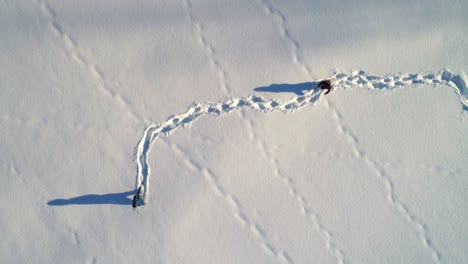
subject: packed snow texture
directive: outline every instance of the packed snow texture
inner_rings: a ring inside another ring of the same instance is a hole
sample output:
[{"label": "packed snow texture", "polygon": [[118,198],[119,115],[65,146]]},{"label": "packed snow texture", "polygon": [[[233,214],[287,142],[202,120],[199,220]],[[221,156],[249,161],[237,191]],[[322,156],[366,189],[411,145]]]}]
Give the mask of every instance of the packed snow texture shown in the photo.
[{"label": "packed snow texture", "polygon": [[[1,60],[0,83],[1,142],[0,147],[1,202],[0,227],[0,263],[463,263],[468,262],[468,162],[468,96],[466,72],[468,57],[467,1],[354,1],[346,3],[339,1],[222,0],[140,1],[85,1],[19,0],[0,3]],[[131,197],[144,185],[146,205],[133,209]],[[319,81],[332,78],[334,88],[327,96],[316,87]]]}]

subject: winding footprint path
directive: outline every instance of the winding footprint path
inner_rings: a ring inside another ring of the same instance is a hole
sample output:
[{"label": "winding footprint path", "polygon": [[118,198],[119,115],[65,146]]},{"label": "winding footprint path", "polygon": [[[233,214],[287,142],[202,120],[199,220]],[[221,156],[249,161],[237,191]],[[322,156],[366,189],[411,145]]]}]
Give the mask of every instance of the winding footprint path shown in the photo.
[{"label": "winding footprint path", "polygon": [[[259,111],[266,114],[276,112],[292,112],[305,106],[312,106],[316,104],[322,96],[320,91],[315,87],[311,87],[311,89],[303,95],[295,96],[286,101],[282,101],[273,99],[266,99],[260,96],[253,95],[245,97],[232,98],[218,102],[196,103],[191,106],[183,113],[172,116],[165,121],[160,123],[153,123],[147,126],[143,134],[136,147],[136,154],[137,176],[136,187],[145,186],[145,197],[148,198],[149,188],[145,183],[151,174],[148,162],[148,156],[152,143],[158,138],[164,136],[168,136],[177,129],[188,127],[201,117],[211,115],[224,115],[244,109],[250,109]],[[362,71],[356,71],[349,73],[338,73],[333,77],[334,81],[334,89],[348,89],[354,87],[366,88],[371,90],[380,89],[389,91],[410,86],[428,84],[438,86],[448,86],[453,87],[455,91],[459,96],[464,109],[468,110],[468,103],[465,80],[460,76],[446,69],[435,73],[417,73],[395,74],[384,76],[378,76],[366,73]]]},{"label": "winding footprint path", "polygon": [[[177,129],[188,127],[203,116],[214,115],[220,116],[245,109],[250,109],[262,112],[266,114],[276,112],[292,112],[305,106],[314,106],[322,97],[321,91],[316,87],[313,87],[303,95],[295,96],[285,102],[273,99],[268,100],[260,96],[253,95],[245,97],[232,98],[214,103],[196,103],[189,107],[186,112],[170,117],[164,122],[150,124],[145,130],[142,137],[136,147],[136,157],[137,172],[136,187],[144,186],[145,191],[144,198],[147,202],[149,196],[149,180],[151,173],[148,157],[153,142],[160,137],[168,136]],[[468,101],[466,97],[466,83],[461,76],[446,69],[435,73],[415,73],[395,74],[384,76],[368,74],[362,71],[356,71],[349,73],[339,72],[333,76],[335,89],[347,89],[355,87],[366,88],[372,90],[385,90],[390,91],[410,86],[424,85],[447,86],[452,87],[459,96],[463,109],[468,110]],[[378,176],[383,179],[385,184],[389,189],[387,194],[392,204],[417,228],[424,245],[429,249],[436,263],[440,263],[441,255],[431,242],[429,232],[423,223],[400,201],[396,199],[393,191],[392,184],[385,175],[367,155],[365,159],[369,166],[378,172]],[[328,239],[327,247],[335,253],[340,264],[346,262],[341,250],[337,249]],[[275,249],[272,254],[282,257]],[[289,257],[285,262],[292,262]],[[262,241],[266,241],[264,237],[260,237]],[[311,215],[313,222],[315,218]],[[325,100],[326,105],[330,104]],[[357,153],[358,157],[362,153]]]}]

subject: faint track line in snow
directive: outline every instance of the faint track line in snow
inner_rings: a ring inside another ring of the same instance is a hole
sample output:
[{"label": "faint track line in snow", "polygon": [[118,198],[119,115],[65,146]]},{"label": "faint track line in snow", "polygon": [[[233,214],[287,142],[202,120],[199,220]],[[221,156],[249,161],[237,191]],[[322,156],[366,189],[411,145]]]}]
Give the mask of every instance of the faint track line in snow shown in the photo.
[{"label": "faint track line in snow", "polygon": [[241,226],[248,229],[250,233],[252,233],[256,239],[261,249],[266,253],[277,258],[284,263],[290,264],[294,263],[288,253],[274,246],[269,241],[263,227],[251,220],[247,215],[237,197],[227,191],[221,184],[214,173],[209,169],[203,167],[197,162],[190,158],[190,155],[180,148],[178,145],[169,143],[164,141],[167,144],[181,157],[184,159],[184,164],[195,173],[197,173],[205,178],[208,184],[215,194],[221,196],[232,209],[233,216]]},{"label": "faint track line in snow", "polygon": [[[454,88],[460,99],[464,110],[468,110],[468,91],[464,77],[456,74],[447,69],[435,73],[418,73],[396,74],[384,76],[377,76],[366,73],[362,71],[355,71],[351,73],[337,73],[333,76],[334,82],[334,87],[341,88],[349,88],[357,86],[363,88],[389,90],[410,85],[425,84],[439,85],[444,84]],[[347,136],[353,146],[356,157],[364,159],[369,167],[376,173],[383,182],[387,189],[388,193],[388,199],[401,214],[417,228],[420,236],[425,247],[429,249],[435,262],[439,263],[441,258],[441,254],[435,247],[430,239],[428,230],[426,225],[416,218],[409,208],[397,199],[393,189],[393,184],[388,176],[385,175],[382,169],[378,169],[376,163],[367,156],[358,146],[357,138],[343,126],[340,116],[337,110],[325,99],[326,106],[331,110],[339,124],[338,131]],[[276,18],[278,22],[278,27],[280,34],[290,46],[293,56],[293,61],[310,79],[311,75],[310,67],[306,64],[301,55],[301,51],[299,42],[293,38],[287,25],[286,16],[266,0],[258,0],[261,4],[267,14]]]},{"label": "faint track line in snow", "polygon": [[[202,45],[206,52],[206,54],[209,59],[211,66],[215,68],[220,82],[220,89],[228,96],[232,93],[229,84],[227,80],[227,71],[223,67],[220,62],[220,58],[217,58],[215,50],[213,45],[209,43],[205,36],[203,31],[204,27],[200,20],[196,18],[193,12],[191,2],[187,0],[183,0],[182,3],[187,19],[193,27],[195,34],[198,39],[199,43]],[[239,112],[241,116],[244,120],[247,119],[247,127],[251,140],[255,140],[254,134],[252,130],[251,121],[243,112]]]},{"label": "faint track line in snow", "polygon": [[[279,33],[284,40],[290,47],[292,55],[292,59],[294,63],[308,78],[312,78],[311,67],[303,60],[302,50],[298,41],[290,34],[290,30],[287,23],[286,16],[281,11],[276,8],[267,0],[256,0],[260,3],[267,15],[273,17],[277,22]],[[346,259],[344,252],[335,245],[332,234],[324,225],[321,221],[319,216],[310,206],[306,201],[303,195],[300,194],[291,179],[282,175],[278,174],[284,181],[291,194],[296,197],[301,208],[301,212],[308,217],[308,218],[312,223],[325,237],[325,247],[333,253],[339,263],[350,263],[350,261]],[[275,175],[279,170],[277,162],[273,161],[273,165],[275,166]]]},{"label": "faint track line in snow", "polygon": [[[409,86],[424,85],[434,85],[439,86],[446,85],[453,88],[459,97],[464,110],[468,110],[468,95],[465,78],[462,75],[451,72],[449,69],[445,69],[434,73],[429,72],[423,73],[406,73],[392,74],[384,76],[378,76],[366,73],[363,71],[354,71],[350,73],[337,73],[334,77],[334,84],[337,89],[347,89],[355,87],[388,91]],[[429,232],[428,226],[411,211],[409,207],[402,202],[397,196],[394,190],[394,185],[389,176],[385,173],[384,169],[379,167],[376,161],[367,155],[359,146],[358,140],[348,128],[344,124],[342,116],[339,112],[328,100],[324,100],[327,107],[331,110],[334,117],[337,122],[337,127],[338,131],[347,137],[353,147],[356,158],[363,159],[366,163],[371,171],[375,173],[387,189],[387,200],[406,220],[416,228],[422,243],[430,252],[435,263],[441,263],[442,254],[435,246]]]},{"label": "faint track line in snow", "polygon": [[97,263],[97,259],[94,257],[90,258],[86,261],[86,264],[96,264]]},{"label": "faint track line in snow", "polygon": [[281,179],[286,186],[289,191],[289,194],[293,196],[296,200],[300,208],[301,214],[305,216],[309,220],[310,220],[320,233],[322,233],[326,240],[325,244],[325,248],[332,251],[336,256],[339,263],[350,263],[349,260],[346,260],[343,252],[341,249],[337,248],[333,241],[333,237],[331,233],[324,225],[321,221],[318,213],[313,210],[310,206],[305,198],[298,190],[292,178],[286,176],[281,172],[278,160],[274,157],[264,141],[260,141],[261,150],[268,159],[273,167],[273,171],[274,175]]},{"label": "faint track line in snow", "polygon": [[434,173],[443,174],[452,177],[456,175],[463,175],[462,170],[463,169],[457,168],[454,170],[445,168],[439,165],[425,164],[420,164],[420,167]]},{"label": "faint track line in snow", "polygon": [[[333,77],[335,89],[348,89],[357,87],[372,90],[378,90],[389,91],[410,86],[425,85],[430,85],[441,86],[446,85],[453,88],[459,97],[464,110],[468,110],[468,95],[465,78],[461,75],[454,73],[448,69],[444,69],[437,72],[409,73],[402,73],[379,76],[367,73],[363,71],[355,71],[348,73],[344,72],[336,73]],[[325,99],[325,104],[330,110],[337,123],[337,130],[348,139],[352,146],[356,158],[363,159],[368,166],[378,177],[383,183],[387,190],[387,199],[392,206],[397,209],[399,213],[417,229],[423,245],[429,250],[435,263],[440,263],[442,254],[434,245],[427,226],[419,219],[415,215],[397,196],[394,190],[394,186],[390,177],[386,175],[384,169],[379,167],[376,161],[372,159],[359,147],[359,143],[357,138],[344,124],[342,116],[339,112],[329,101]]]},{"label": "faint track line in snow", "polygon": [[81,241],[79,236],[77,232],[71,229],[68,228],[66,229],[69,234],[74,245],[78,247],[81,245]]},{"label": "faint track line in snow", "polygon": [[279,10],[272,5],[269,1],[265,0],[257,0],[262,6],[267,15],[272,16],[277,22],[279,31],[281,36],[290,47],[292,55],[292,59],[295,64],[300,68],[307,77],[312,78],[312,73],[311,68],[305,61],[302,54],[302,50],[298,41],[290,34],[290,30],[287,24],[286,16]]},{"label": "faint track line in snow", "polygon": [[183,0],[182,2],[184,10],[185,11],[187,20],[191,23],[196,36],[199,42],[204,49],[209,59],[211,66],[216,69],[220,84],[221,90],[226,94],[232,93],[227,80],[227,73],[223,66],[221,65],[220,61],[217,57],[216,51],[211,43],[206,39],[204,32],[204,25],[197,19],[193,13],[192,8],[192,4],[187,0]]},{"label": "faint track line in snow", "polygon": [[[270,158],[270,162],[274,168],[274,174],[282,180],[288,189],[290,194],[296,199],[299,205],[302,215],[309,219],[316,228],[324,237],[326,241],[325,246],[326,248],[334,253],[340,264],[347,263],[351,263],[346,258],[343,251],[337,247],[333,241],[333,236],[331,232],[327,229],[321,220],[319,214],[312,209],[308,202],[305,198],[298,190],[296,185],[293,180],[289,177],[285,176],[281,171],[278,160],[274,158],[270,152],[268,155]],[[267,145],[263,142],[261,142],[263,152],[268,153],[269,151]]]},{"label": "faint track line in snow", "polygon": [[364,161],[369,168],[378,178],[383,184],[387,191],[387,200],[401,215],[405,219],[416,228],[422,243],[430,252],[435,263],[441,263],[441,253],[435,246],[429,232],[427,225],[420,220],[410,208],[402,202],[395,192],[394,188],[394,184],[390,177],[386,174],[384,169],[374,160],[369,156],[365,152],[359,145],[359,142],[357,138],[344,124],[343,118],[340,112],[329,102],[325,99],[325,105],[332,113],[333,117],[336,121],[338,131],[346,137],[352,146],[354,151],[355,157]]},{"label": "faint track line in snow", "polygon": [[55,10],[44,0],[34,0],[34,2],[48,19],[48,26],[51,31],[64,42],[66,49],[73,60],[82,67],[96,80],[96,84],[102,92],[116,101],[124,107],[129,115],[131,117],[137,121],[144,123],[149,123],[149,121],[143,116],[135,111],[128,101],[117,92],[110,88],[110,86],[107,82],[102,70],[97,65],[90,62],[79,50],[77,43],[69,33],[65,32],[58,19]]},{"label": "faint track line in snow", "polygon": [[[299,192],[294,182],[291,178],[286,176],[282,174],[280,169],[278,160],[276,159],[267,146],[266,142],[260,139],[260,137],[251,129],[249,130],[253,132],[250,136],[252,141],[259,142],[260,150],[266,158],[267,157],[273,168],[273,174],[283,182],[291,195],[295,198],[299,206],[301,214],[309,220],[310,220],[320,233],[322,233],[326,240],[325,244],[325,248],[334,252],[337,258],[339,263],[350,263],[345,258],[343,251],[337,247],[333,241],[333,237],[331,233],[324,225],[321,221],[319,216],[310,206],[303,195]],[[249,126],[252,127],[252,125],[249,121]]]},{"label": "faint track line in snow", "polygon": [[[216,54],[215,50],[213,45],[209,43],[205,36],[203,31],[204,27],[202,23],[195,16],[193,12],[191,3],[187,0],[183,0],[183,5],[186,15],[187,20],[193,25],[194,30],[199,42],[204,48],[212,66],[216,69],[219,78],[221,90],[227,95],[231,94],[230,86],[227,80],[227,72],[221,64],[220,60]],[[244,112],[240,111],[239,113],[242,119],[246,121],[246,127],[249,134],[249,138],[253,143],[258,141],[263,142],[253,130],[253,122]],[[284,253],[282,259],[288,263],[291,262],[291,257]],[[269,249],[269,246],[265,246],[264,249]],[[263,153],[268,156],[267,152]]]}]

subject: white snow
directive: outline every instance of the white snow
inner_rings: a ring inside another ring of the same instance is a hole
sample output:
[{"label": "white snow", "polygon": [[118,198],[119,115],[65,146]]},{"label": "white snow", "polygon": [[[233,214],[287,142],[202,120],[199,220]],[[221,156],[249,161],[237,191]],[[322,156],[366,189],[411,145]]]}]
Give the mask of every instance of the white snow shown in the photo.
[{"label": "white snow", "polygon": [[[194,0],[168,1],[86,1],[22,0],[0,2],[0,137],[0,207],[0,263],[464,263],[468,261],[468,122],[467,58],[467,1],[324,1],[241,0],[237,1]],[[130,205],[139,185],[146,186],[146,205],[135,209]],[[334,89],[326,96],[317,87],[318,81],[333,77]]]}]

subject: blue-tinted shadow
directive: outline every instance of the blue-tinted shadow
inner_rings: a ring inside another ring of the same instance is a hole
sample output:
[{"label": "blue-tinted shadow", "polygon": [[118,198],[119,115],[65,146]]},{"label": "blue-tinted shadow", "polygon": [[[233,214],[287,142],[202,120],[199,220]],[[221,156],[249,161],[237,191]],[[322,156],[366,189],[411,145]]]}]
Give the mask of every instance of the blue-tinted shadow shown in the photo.
[{"label": "blue-tinted shadow", "polygon": [[254,91],[261,92],[283,93],[287,92],[291,93],[295,93],[297,95],[304,95],[304,91],[309,91],[317,88],[318,83],[316,82],[303,82],[305,83],[289,84],[272,84],[268,86],[258,87],[254,89]]},{"label": "blue-tinted shadow", "polygon": [[49,201],[47,204],[51,206],[79,205],[89,205],[104,204],[127,205],[132,205],[132,199],[127,197],[128,196],[136,194],[136,191],[129,191],[127,192],[118,193],[98,194],[89,194],[81,196],[69,198],[70,199],[57,199]]}]

